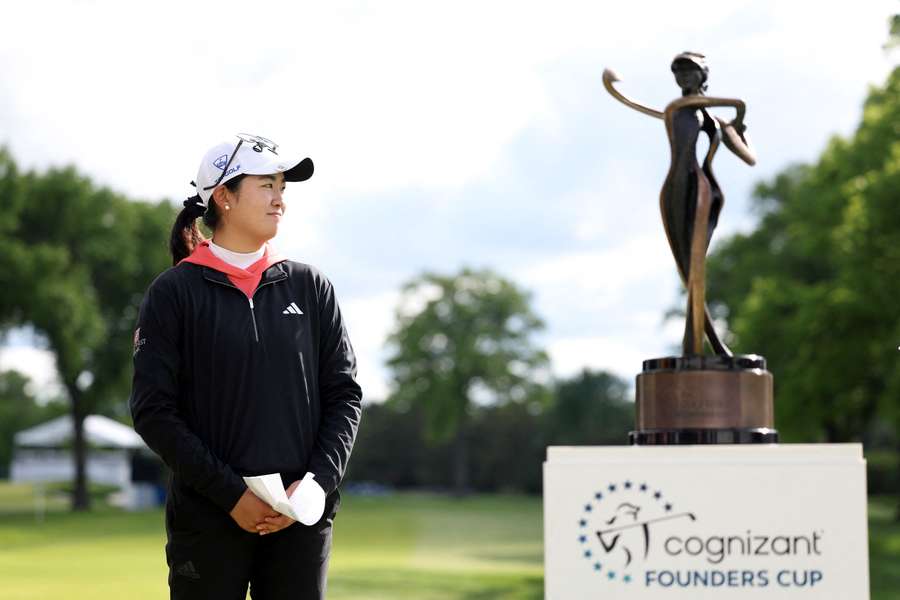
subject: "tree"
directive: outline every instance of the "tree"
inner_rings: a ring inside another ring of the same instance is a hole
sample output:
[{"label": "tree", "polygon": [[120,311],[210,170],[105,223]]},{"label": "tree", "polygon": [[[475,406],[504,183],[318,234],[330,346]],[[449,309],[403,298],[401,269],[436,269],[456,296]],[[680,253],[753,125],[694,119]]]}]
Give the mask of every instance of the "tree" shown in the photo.
[{"label": "tree", "polygon": [[463,269],[459,274],[450,276],[427,273],[407,283],[403,288],[401,303],[396,313],[396,326],[388,341],[392,351],[388,364],[392,370],[396,390],[391,401],[401,405],[421,404],[424,408],[428,438],[437,442],[453,439],[453,459],[454,489],[461,494],[469,487],[467,444],[468,423],[476,402],[499,405],[510,402],[535,402],[538,376],[547,363],[546,354],[532,345],[531,336],[543,326],[542,321],[530,310],[529,295],[493,271]]},{"label": "tree", "polygon": [[[709,266],[712,297],[727,306],[737,346],[744,351],[758,351],[769,358],[776,380],[776,424],[786,439],[837,441],[878,439],[886,426],[893,430],[895,452],[900,451],[900,293],[900,135],[900,67],[895,68],[883,85],[869,90],[859,127],[847,140],[835,136],[815,164],[790,167],[755,191],[761,218],[754,232],[733,237],[715,251]],[[887,47],[896,47],[900,35],[900,15],[891,20],[892,39]]]},{"label": "tree", "polygon": [[900,67],[891,74],[883,87],[872,90],[865,104],[862,121],[851,139],[834,138],[815,164],[789,167],[770,183],[758,185],[756,196],[762,219],[751,234],[734,236],[714,251],[709,264],[710,297],[727,306],[737,349],[746,352],[757,352],[767,356],[776,380],[776,424],[788,439],[835,441],[859,439],[873,419],[896,415],[900,386],[894,383],[898,369],[897,347],[900,336],[900,217],[897,207],[900,184],[900,144],[896,125],[900,120]]},{"label": "tree", "polygon": [[89,508],[85,474],[84,418],[94,410],[127,398],[131,372],[132,332],[140,300],[151,279],[168,265],[167,234],[175,215],[171,204],[134,202],[79,175],[73,167],[20,174],[7,149],[0,149],[0,195],[5,209],[0,214],[0,330],[29,324],[45,337],[48,349],[54,354],[61,381],[67,393],[74,424],[73,449],[76,474],[73,501],[74,510]]},{"label": "tree", "polygon": [[542,466],[546,456],[548,423],[546,412],[537,412],[535,404],[523,403],[507,403],[503,405],[486,407],[479,410],[469,429],[471,440],[477,440],[478,458],[471,466],[471,480],[475,489],[492,493],[540,493],[543,479]]},{"label": "tree", "polygon": [[635,403],[630,399],[628,386],[625,381],[608,372],[585,369],[574,377],[557,382],[552,406],[547,419],[553,424],[549,442],[556,445],[612,445],[629,443],[627,435],[635,426]]},{"label": "tree", "polygon": [[368,403],[363,406],[362,422],[366,425],[360,428],[345,480],[355,482],[374,482],[400,488],[416,488],[425,485],[421,475],[437,476],[439,484],[447,485],[446,481],[440,481],[442,473],[435,473],[435,469],[428,469],[428,449],[423,441],[420,410],[399,410],[396,405],[389,403]]}]

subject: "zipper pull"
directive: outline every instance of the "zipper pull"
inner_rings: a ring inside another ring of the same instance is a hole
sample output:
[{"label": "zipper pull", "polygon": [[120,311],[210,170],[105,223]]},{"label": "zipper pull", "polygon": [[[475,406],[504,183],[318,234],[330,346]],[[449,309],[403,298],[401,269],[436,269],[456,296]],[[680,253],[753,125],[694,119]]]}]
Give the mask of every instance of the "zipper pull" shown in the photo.
[{"label": "zipper pull", "polygon": [[252,297],[248,299],[251,312],[251,317],[254,333],[255,342],[259,342],[259,336],[258,329],[255,317],[254,304]]}]

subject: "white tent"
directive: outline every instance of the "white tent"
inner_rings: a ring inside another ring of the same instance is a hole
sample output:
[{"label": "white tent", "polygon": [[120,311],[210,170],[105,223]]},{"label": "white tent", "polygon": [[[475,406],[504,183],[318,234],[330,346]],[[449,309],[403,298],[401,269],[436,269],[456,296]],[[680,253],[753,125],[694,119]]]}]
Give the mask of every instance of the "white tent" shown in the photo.
[{"label": "white tent", "polygon": [[[132,428],[104,416],[90,415],[84,419],[84,434],[87,444],[86,469],[88,481],[115,486],[119,488],[123,497],[122,504],[135,507],[150,503],[139,499],[135,494],[150,493],[143,489],[150,485],[133,481],[133,469],[136,454],[151,455],[150,451],[140,437]],[[11,481],[37,483],[67,481],[74,480],[74,460],[71,449],[74,432],[72,416],[66,415],[14,434],[14,453],[10,471]]]},{"label": "white tent", "polygon": [[[145,444],[138,434],[131,428],[107,417],[98,415],[90,415],[84,419],[84,430],[85,438],[89,446],[100,448],[108,448],[135,449],[144,448]],[[19,432],[14,435],[14,446],[21,448],[60,448],[70,444],[74,435],[74,430],[71,415],[65,415],[47,422]]]}]

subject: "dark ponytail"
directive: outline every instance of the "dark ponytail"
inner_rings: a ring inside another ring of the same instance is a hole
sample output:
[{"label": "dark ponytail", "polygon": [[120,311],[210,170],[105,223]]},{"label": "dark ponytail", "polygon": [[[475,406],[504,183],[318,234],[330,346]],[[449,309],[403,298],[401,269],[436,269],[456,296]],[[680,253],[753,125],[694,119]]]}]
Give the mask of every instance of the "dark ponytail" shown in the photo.
[{"label": "dark ponytail", "polygon": [[[199,244],[207,239],[197,226],[196,219],[201,216],[204,223],[211,231],[215,231],[220,219],[217,207],[214,201],[210,198],[208,208],[204,206],[198,194],[187,199],[183,202],[184,207],[177,217],[172,229],[169,246],[173,259],[173,265],[177,265],[182,260],[190,255]],[[232,193],[237,194],[240,183],[245,177],[242,173],[223,184]]]},{"label": "dark ponytail", "polygon": [[203,216],[207,209],[203,204],[198,194],[189,198],[184,201],[184,207],[176,218],[171,234],[169,247],[173,258],[173,265],[177,265],[180,261],[189,256],[195,247],[205,239],[197,226],[196,221],[198,217]]}]

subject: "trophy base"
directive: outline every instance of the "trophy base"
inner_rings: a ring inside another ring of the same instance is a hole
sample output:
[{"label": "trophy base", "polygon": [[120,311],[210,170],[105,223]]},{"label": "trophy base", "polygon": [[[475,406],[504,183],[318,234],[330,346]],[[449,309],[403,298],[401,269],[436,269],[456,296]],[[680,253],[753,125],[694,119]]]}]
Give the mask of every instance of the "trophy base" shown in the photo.
[{"label": "trophy base", "polygon": [[636,411],[636,428],[628,435],[632,445],[741,444],[777,443],[778,435],[774,428],[773,391],[773,376],[766,370],[765,359],[757,355],[668,357],[644,361],[643,371],[637,378]]},{"label": "trophy base", "polygon": [[629,432],[629,444],[634,445],[688,445],[711,444],[769,444],[778,442],[778,434],[776,430],[765,428],[756,428],[754,429],[694,429],[646,430]]}]

